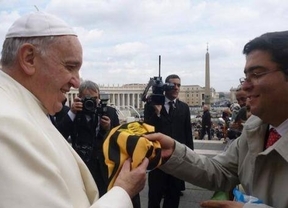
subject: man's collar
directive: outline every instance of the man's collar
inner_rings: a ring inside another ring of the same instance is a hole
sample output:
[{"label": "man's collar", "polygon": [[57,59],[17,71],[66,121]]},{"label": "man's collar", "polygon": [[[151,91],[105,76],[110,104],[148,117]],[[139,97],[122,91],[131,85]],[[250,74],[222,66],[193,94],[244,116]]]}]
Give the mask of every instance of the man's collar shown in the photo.
[{"label": "man's collar", "polygon": [[177,99],[176,97],[174,100],[171,100],[166,97],[165,98],[165,104],[167,104],[171,101],[173,101],[175,104]]}]

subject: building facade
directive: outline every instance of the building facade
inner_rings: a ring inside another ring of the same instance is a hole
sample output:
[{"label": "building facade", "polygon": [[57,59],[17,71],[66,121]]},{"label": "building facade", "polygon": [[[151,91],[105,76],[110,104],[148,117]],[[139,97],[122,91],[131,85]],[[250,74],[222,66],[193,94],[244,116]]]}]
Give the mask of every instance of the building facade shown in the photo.
[{"label": "building facade", "polygon": [[[123,85],[115,85],[109,86],[99,85],[100,91],[102,93],[109,94],[109,98],[108,105],[117,107],[122,108],[129,106],[139,110],[144,108],[145,102],[142,101],[142,97],[146,84],[127,84]],[[180,90],[179,97],[180,100],[187,103],[190,107],[201,106],[205,103],[205,88],[198,85],[182,85]],[[78,89],[71,89],[67,96],[67,105],[71,106],[75,97],[78,95]],[[219,95],[214,88],[211,88],[211,101],[213,102],[219,100]],[[147,94],[152,94],[152,89],[150,88]]]}]

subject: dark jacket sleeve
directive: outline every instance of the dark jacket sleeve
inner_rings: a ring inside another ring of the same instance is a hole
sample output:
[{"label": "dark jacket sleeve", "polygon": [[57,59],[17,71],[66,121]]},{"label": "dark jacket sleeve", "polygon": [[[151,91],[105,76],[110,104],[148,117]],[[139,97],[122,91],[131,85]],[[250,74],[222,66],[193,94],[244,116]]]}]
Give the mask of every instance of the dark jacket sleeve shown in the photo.
[{"label": "dark jacket sleeve", "polygon": [[115,108],[108,106],[107,105],[108,114],[109,112],[108,117],[110,118],[111,124],[111,128],[113,128],[119,125],[120,125],[119,118],[118,116]]},{"label": "dark jacket sleeve", "polygon": [[[111,129],[119,125],[120,125],[119,118],[118,116],[115,108],[108,106],[107,107],[107,114],[105,114],[109,117],[110,121],[110,129]],[[101,127],[100,126],[100,131],[99,131],[97,136],[98,140],[100,137],[101,139],[105,137],[105,134],[108,132],[105,130]]]},{"label": "dark jacket sleeve", "polygon": [[[145,104],[144,109],[144,122],[151,125],[155,127],[155,131],[159,131],[157,130],[161,129],[161,118],[157,116],[157,113],[156,115],[155,110],[152,104],[148,102],[148,103]],[[161,111],[162,112],[163,108]]]}]

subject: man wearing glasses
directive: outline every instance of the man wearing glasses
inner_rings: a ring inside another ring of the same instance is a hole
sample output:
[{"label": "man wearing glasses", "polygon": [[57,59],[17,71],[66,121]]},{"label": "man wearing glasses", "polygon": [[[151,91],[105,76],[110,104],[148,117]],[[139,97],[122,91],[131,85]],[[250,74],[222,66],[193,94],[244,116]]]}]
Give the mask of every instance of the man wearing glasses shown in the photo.
[{"label": "man wearing glasses", "polygon": [[243,202],[229,201],[206,201],[201,203],[201,207],[210,208],[214,207],[237,208],[267,207],[288,208],[288,202],[287,192],[288,182],[287,178],[288,172],[288,107],[288,31],[274,32],[264,34],[247,43],[244,47],[243,52],[246,56],[246,64],[244,70],[245,77],[240,79],[242,88],[246,93],[252,115],[249,118],[245,123],[241,136],[236,139],[229,147],[227,151],[212,158],[197,154],[193,151],[169,137],[159,133],[146,136],[151,140],[157,140],[161,143],[162,149],[162,158],[168,161],[160,167],[164,171],[199,186],[214,190],[219,190],[226,191],[234,187],[238,184],[241,184],[246,195],[252,196],[261,200],[263,204],[255,204],[243,200]]}]

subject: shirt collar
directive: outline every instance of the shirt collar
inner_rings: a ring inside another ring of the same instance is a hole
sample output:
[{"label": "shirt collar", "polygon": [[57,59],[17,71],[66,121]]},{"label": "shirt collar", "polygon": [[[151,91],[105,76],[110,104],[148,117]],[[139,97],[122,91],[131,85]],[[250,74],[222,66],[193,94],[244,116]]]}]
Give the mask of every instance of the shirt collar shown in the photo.
[{"label": "shirt collar", "polygon": [[282,136],[286,133],[287,133],[288,127],[288,119],[287,119],[277,127],[272,127],[274,126],[270,125],[270,128],[275,128],[278,133]]},{"label": "shirt collar", "polygon": [[166,96],[165,99],[165,104],[169,104],[170,101],[174,101],[172,102],[176,103],[176,99],[172,100],[169,100]]}]

